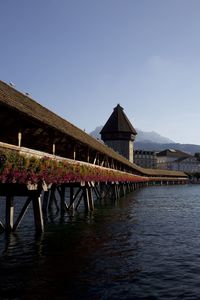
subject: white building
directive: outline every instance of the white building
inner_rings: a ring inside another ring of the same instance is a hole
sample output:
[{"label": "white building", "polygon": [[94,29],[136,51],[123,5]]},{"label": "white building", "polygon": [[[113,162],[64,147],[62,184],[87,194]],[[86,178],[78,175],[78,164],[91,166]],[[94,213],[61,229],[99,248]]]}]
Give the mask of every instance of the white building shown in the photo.
[{"label": "white building", "polygon": [[187,153],[178,150],[172,149],[167,149],[163,151],[162,151],[157,154],[157,168],[162,169],[181,171],[188,173],[193,173],[200,172],[200,161],[195,157]]}]

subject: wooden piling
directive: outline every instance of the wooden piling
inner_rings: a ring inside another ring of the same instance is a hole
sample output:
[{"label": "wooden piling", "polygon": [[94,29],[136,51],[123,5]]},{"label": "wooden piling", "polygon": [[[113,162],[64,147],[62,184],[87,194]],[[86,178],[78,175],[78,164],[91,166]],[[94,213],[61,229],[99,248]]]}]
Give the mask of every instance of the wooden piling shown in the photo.
[{"label": "wooden piling", "polygon": [[14,218],[14,200],[13,196],[9,195],[6,198],[6,208],[5,225],[5,230],[7,231],[11,231],[13,230]]},{"label": "wooden piling", "polygon": [[84,186],[83,189],[83,196],[85,209],[86,211],[90,211],[90,206],[89,197],[88,188]]},{"label": "wooden piling", "polygon": [[73,186],[70,186],[70,208],[73,209],[74,209],[74,190]]},{"label": "wooden piling", "polygon": [[42,209],[43,213],[46,214],[47,212],[49,200],[49,191],[45,191],[43,196]]},{"label": "wooden piling", "polygon": [[35,196],[34,194],[32,201],[33,207],[34,219],[36,232],[40,233],[44,232],[44,226],[42,210],[41,200],[41,196],[36,194]]},{"label": "wooden piling", "polygon": [[89,188],[88,186],[88,192],[89,202],[90,210],[92,210],[93,212],[94,208],[94,206],[93,193],[91,185]]},{"label": "wooden piling", "polygon": [[65,197],[65,186],[63,185],[61,185],[60,192],[60,211],[61,217],[63,217],[67,207],[66,208]]},{"label": "wooden piling", "polygon": [[56,186],[57,185],[53,184],[50,191],[50,195],[48,203],[48,209],[51,211],[53,208],[53,204],[55,204],[56,210],[59,211],[59,207],[57,202],[56,193]]}]

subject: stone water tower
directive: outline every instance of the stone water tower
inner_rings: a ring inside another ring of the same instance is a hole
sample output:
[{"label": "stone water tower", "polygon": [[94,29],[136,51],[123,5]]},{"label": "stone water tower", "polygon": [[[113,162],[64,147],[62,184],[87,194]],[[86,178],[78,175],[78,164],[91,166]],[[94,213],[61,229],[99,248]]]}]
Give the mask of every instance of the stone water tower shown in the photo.
[{"label": "stone water tower", "polygon": [[111,115],[106,123],[102,129],[100,133],[102,139],[106,145],[107,145],[125,157],[131,162],[133,162],[134,144],[135,137],[137,134],[136,130],[135,130],[125,114],[122,107],[118,104],[114,109],[113,113]]}]

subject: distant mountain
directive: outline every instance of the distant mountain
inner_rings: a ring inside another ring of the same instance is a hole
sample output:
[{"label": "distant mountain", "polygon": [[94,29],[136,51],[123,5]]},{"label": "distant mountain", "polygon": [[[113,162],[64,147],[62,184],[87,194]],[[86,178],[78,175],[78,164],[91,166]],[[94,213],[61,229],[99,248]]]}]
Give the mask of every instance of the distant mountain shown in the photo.
[{"label": "distant mountain", "polygon": [[169,138],[164,137],[157,133],[153,131],[149,132],[146,132],[136,128],[137,134],[135,142],[140,142],[147,143],[151,142],[152,143],[175,143],[174,141],[169,139]]},{"label": "distant mountain", "polygon": [[89,134],[96,139],[101,139],[101,137],[100,132],[103,127],[104,126],[99,126],[97,127],[90,133]]},{"label": "distant mountain", "polygon": [[[175,149],[192,154],[192,155],[197,152],[200,152],[200,145],[190,144],[184,144],[176,143],[168,138],[162,136],[155,132],[145,132],[141,130],[137,129],[136,128],[137,133],[136,140],[134,144],[134,148],[137,150],[157,151],[161,151],[167,149]],[[97,139],[101,140],[101,136],[99,133],[101,130],[103,126],[97,126],[95,130],[90,133],[90,135]]]},{"label": "distant mountain", "polygon": [[199,152],[200,152],[200,145],[190,144],[171,143],[161,143],[143,142],[135,142],[134,145],[135,150],[141,150],[154,151],[158,151],[158,152],[162,151],[166,149],[174,149],[178,150],[194,155],[194,153]]},{"label": "distant mountain", "polygon": [[[157,133],[153,131],[151,132],[145,132],[139,129],[136,129],[137,133],[136,140],[136,142],[151,143],[174,143],[174,141],[173,141],[168,138],[164,137]],[[95,130],[90,133],[90,135],[97,139],[101,139],[101,135],[99,134],[103,126],[97,126]]]}]

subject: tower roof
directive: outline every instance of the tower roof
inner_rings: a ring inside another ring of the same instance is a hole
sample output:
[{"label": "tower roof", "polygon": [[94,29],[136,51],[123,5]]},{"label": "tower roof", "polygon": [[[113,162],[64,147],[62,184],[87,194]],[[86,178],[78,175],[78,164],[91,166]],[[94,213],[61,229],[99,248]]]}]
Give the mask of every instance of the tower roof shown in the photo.
[{"label": "tower roof", "polygon": [[128,119],[125,113],[124,112],[122,107],[118,104],[114,109],[113,112],[104,126],[101,131],[100,134],[109,133],[115,133],[119,132],[130,133],[136,135],[137,133]]}]

